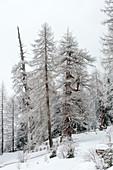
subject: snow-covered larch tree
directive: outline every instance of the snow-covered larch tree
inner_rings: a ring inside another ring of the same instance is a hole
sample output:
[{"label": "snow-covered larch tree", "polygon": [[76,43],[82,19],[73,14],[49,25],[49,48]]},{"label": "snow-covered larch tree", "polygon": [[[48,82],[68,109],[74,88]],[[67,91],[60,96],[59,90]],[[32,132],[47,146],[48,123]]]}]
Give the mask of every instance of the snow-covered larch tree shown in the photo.
[{"label": "snow-covered larch tree", "polygon": [[87,66],[90,65],[92,66],[92,62],[94,61],[94,58],[91,58],[89,54],[84,50],[80,50],[78,46],[78,44],[74,37],[73,37],[71,32],[67,31],[67,33],[65,34],[60,42],[59,53],[61,64],[59,68],[61,79],[60,79],[62,91],[61,98],[62,96],[62,104],[63,110],[62,108],[63,116],[63,135],[69,136],[71,137],[72,130],[72,126],[73,122],[76,122],[83,123],[89,114],[87,107],[88,104],[85,95],[85,90],[89,88],[89,76],[87,70]]},{"label": "snow-covered larch tree", "polygon": [[92,74],[90,84],[91,82],[90,86],[91,86],[90,90],[88,94],[89,94],[90,105],[90,109],[92,114],[93,119],[94,117],[96,118],[92,120],[93,124],[96,126],[100,126],[100,127],[104,125],[105,126],[106,126],[106,122],[104,121],[103,120],[103,116],[106,116],[102,114],[104,113],[103,112],[105,108],[106,97],[105,99],[106,87],[104,85],[103,78],[102,74],[100,75],[99,71],[95,70]]},{"label": "snow-covered larch tree", "polygon": [[32,84],[32,92],[31,99],[33,102],[33,106],[32,113],[35,117],[35,122],[34,141],[37,142],[42,142],[43,140],[48,138],[49,140],[49,144],[50,148],[51,148],[53,144],[51,130],[51,109],[50,107],[52,99],[54,92],[54,68],[53,68],[55,52],[55,45],[53,37],[53,34],[50,27],[49,27],[47,23],[45,23],[40,31],[37,38],[32,46],[33,46],[33,50],[34,56],[31,62],[31,67],[32,65],[33,71],[31,72],[32,78],[31,80]]},{"label": "snow-covered larch tree", "polygon": [[104,55],[103,60],[102,58],[102,63],[105,69],[106,83],[105,81],[106,89],[106,108],[107,114],[110,118],[113,123],[113,104],[112,106],[113,100],[112,101],[113,91],[113,68],[112,70],[113,66],[113,1],[111,0],[105,0],[105,9],[103,11],[106,15],[106,19],[104,20],[104,24],[105,24],[107,28],[107,32],[106,33],[101,40],[102,40],[102,51]]}]

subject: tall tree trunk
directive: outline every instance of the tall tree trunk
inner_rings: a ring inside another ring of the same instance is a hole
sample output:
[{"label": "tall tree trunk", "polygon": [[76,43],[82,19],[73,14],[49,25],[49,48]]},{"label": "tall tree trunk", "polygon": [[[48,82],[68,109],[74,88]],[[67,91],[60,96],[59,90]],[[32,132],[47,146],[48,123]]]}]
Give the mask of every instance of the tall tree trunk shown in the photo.
[{"label": "tall tree trunk", "polygon": [[51,130],[51,123],[50,112],[50,108],[49,93],[48,78],[48,71],[47,60],[48,62],[47,54],[46,39],[46,26],[45,29],[45,72],[46,86],[46,98],[47,112],[47,117],[48,121],[47,119],[48,123],[48,134],[50,149],[53,145],[52,137]]},{"label": "tall tree trunk", "polygon": [[[63,130],[63,135],[61,138],[61,143],[62,141],[62,137],[65,136],[69,137],[70,138],[71,138],[72,132],[71,127],[70,112],[70,104],[66,101],[64,105],[64,116],[66,117],[64,121]],[[71,96],[72,91],[71,84],[71,79],[74,78],[71,74],[70,71],[70,64],[71,58],[70,60],[71,54],[71,52],[69,52],[67,61],[67,65],[66,78],[65,93],[66,96]]]}]

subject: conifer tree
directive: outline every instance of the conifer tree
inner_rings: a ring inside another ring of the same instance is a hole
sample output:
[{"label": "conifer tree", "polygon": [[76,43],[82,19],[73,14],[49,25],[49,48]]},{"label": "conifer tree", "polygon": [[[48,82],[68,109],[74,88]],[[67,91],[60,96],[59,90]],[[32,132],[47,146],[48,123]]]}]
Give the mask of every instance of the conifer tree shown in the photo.
[{"label": "conifer tree", "polygon": [[10,151],[14,152],[15,148],[15,136],[16,138],[15,134],[16,132],[15,128],[16,130],[15,126],[16,122],[15,119],[17,119],[18,115],[16,114],[17,112],[17,108],[14,100],[14,96],[13,96],[9,98],[6,103],[5,112],[4,121],[5,131],[5,135],[4,133],[5,137],[5,149],[6,151]]},{"label": "conifer tree", "polygon": [[105,68],[105,74],[106,80],[104,82],[106,87],[105,98],[106,96],[106,101],[105,106],[106,112],[112,123],[113,121],[113,108],[112,104],[113,100],[112,101],[113,91],[113,68],[112,70],[113,66],[113,21],[112,23],[113,19],[113,1],[111,0],[105,0],[105,9],[103,9],[103,11],[106,15],[106,19],[104,20],[104,24],[105,24],[107,28],[107,32],[103,37],[102,39],[101,37],[102,43],[102,51],[104,55],[103,59],[102,60],[103,67]]},{"label": "conifer tree", "polygon": [[87,66],[90,65],[92,65],[92,63],[94,60],[94,58],[91,58],[85,50],[80,50],[78,46],[78,44],[75,40],[75,39],[69,31],[67,31],[67,35],[66,33],[60,42],[60,45],[59,52],[61,60],[61,67],[59,67],[59,69],[62,79],[61,78],[62,98],[62,107],[63,107],[62,111],[64,116],[63,117],[63,135],[65,135],[71,137],[72,130],[72,126],[73,122],[76,122],[83,123],[88,115],[89,114],[87,108],[88,103],[87,102],[84,90],[89,88],[89,78],[87,70]]},{"label": "conifer tree", "polygon": [[[33,68],[34,66],[32,73],[31,71],[32,78],[31,82],[33,83],[32,86],[32,93],[31,97],[33,102],[34,107],[32,111],[33,113],[31,114],[35,115],[36,120],[35,134],[34,140],[39,140],[36,142],[40,142],[43,141],[44,138],[48,138],[49,140],[49,145],[51,148],[53,144],[51,130],[51,110],[50,105],[51,107],[51,102],[54,92],[54,78],[53,74],[54,69],[53,64],[55,53],[55,44],[53,38],[53,33],[51,32],[51,28],[49,27],[47,23],[46,22],[43,26],[42,24],[42,30],[39,31],[38,37],[33,45],[34,58],[32,59],[31,64]],[[48,134],[47,132],[48,129]]]}]

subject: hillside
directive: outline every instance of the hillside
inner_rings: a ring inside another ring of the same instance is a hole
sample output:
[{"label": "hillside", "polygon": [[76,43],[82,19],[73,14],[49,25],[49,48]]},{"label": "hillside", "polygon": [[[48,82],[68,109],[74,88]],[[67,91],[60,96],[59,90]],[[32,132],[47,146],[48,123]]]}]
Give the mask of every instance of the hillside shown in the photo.
[{"label": "hillside", "polygon": [[[60,170],[58,169],[67,170],[95,170],[96,168],[95,164],[96,165],[93,161],[89,160],[89,154],[96,148],[98,144],[102,144],[102,146],[107,143],[108,143],[108,128],[107,130],[101,131],[97,130],[96,132],[90,132],[79,134],[74,134],[73,137],[73,145],[75,148],[75,158],[69,159],[63,159],[63,153],[65,156],[66,148],[67,146],[64,144],[59,144],[59,138],[55,139],[54,142],[56,146],[57,144],[57,156],[51,159],[48,157],[51,155],[50,151],[46,149],[45,145],[40,146],[40,150],[42,151],[38,151],[33,153],[26,153],[24,154],[22,152],[8,153],[3,154],[5,155],[0,156],[0,164],[1,170],[19,170],[17,169],[26,170]],[[25,163],[21,163],[21,160],[23,160],[23,154],[24,156]]]}]

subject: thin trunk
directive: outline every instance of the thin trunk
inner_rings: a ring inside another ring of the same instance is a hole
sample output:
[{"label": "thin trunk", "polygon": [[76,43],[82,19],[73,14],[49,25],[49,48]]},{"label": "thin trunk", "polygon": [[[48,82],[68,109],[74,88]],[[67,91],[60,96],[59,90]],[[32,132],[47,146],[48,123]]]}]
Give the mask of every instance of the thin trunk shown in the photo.
[{"label": "thin trunk", "polygon": [[1,147],[1,154],[3,154],[4,150],[4,94],[3,83],[2,85],[2,97],[1,101],[2,99],[1,110],[1,122],[2,120],[1,124],[2,128],[1,126],[2,130],[1,128],[2,132],[2,136]]},{"label": "thin trunk", "polygon": [[14,134],[15,130],[14,123],[14,100],[13,98],[12,111],[12,152],[14,152],[14,141],[15,143],[14,138]]},{"label": "thin trunk", "polygon": [[48,78],[48,74],[47,59],[47,54],[46,39],[46,27],[45,30],[45,71],[46,85],[46,99],[47,111],[48,125],[48,133],[49,141],[50,149],[53,145],[53,144],[51,132],[51,126],[50,111],[50,106],[49,97],[49,93]]}]

